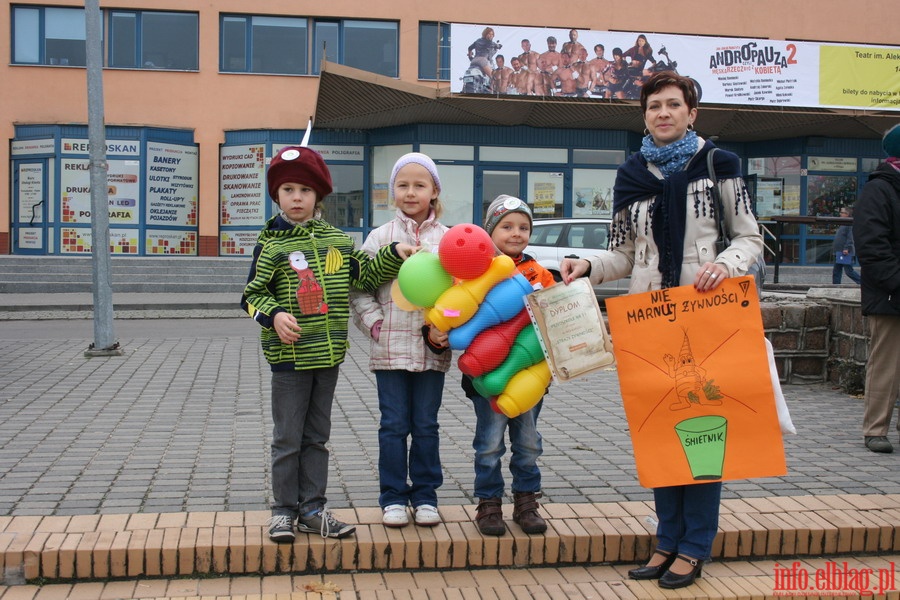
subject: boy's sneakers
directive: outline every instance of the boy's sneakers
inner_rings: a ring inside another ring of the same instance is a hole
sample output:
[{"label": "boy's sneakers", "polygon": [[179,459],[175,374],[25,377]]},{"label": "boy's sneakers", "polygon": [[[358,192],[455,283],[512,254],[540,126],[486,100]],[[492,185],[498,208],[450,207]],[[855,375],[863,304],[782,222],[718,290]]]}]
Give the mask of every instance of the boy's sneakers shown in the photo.
[{"label": "boy's sneakers", "polygon": [[277,543],[293,543],[295,539],[293,524],[293,518],[289,515],[281,514],[277,514],[271,516],[266,523],[268,527],[268,534],[271,540]]},{"label": "boy's sneakers", "polygon": [[382,521],[385,526],[392,527],[403,527],[410,523],[406,506],[398,504],[393,504],[384,507]]},{"label": "boy's sneakers", "polygon": [[425,504],[415,508],[415,523],[419,526],[435,526],[441,522],[441,517],[436,506]]},{"label": "boy's sneakers", "polygon": [[355,527],[339,521],[324,508],[322,508],[308,515],[301,515],[298,519],[297,528],[299,532],[314,533],[319,533],[322,537],[341,538],[351,535],[355,532]]}]

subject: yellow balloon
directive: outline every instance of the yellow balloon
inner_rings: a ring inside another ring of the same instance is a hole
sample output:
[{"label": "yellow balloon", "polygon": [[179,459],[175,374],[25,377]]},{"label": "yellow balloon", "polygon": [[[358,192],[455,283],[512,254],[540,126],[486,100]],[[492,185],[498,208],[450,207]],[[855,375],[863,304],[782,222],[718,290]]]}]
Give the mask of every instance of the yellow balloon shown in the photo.
[{"label": "yellow balloon", "polygon": [[399,280],[394,279],[391,286],[391,297],[396,306],[402,310],[407,311],[413,311],[420,310],[422,307],[417,306],[408,301],[402,293],[399,284]]}]

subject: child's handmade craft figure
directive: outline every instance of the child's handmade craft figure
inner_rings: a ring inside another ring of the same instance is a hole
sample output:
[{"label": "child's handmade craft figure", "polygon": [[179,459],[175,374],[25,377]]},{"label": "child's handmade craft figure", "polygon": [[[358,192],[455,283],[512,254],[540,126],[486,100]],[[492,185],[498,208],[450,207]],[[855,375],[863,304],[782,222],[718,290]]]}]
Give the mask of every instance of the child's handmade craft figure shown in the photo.
[{"label": "child's handmade craft figure", "polygon": [[323,290],[316,277],[309,265],[303,252],[294,250],[289,256],[291,268],[296,272],[299,280],[299,285],[296,292],[297,304],[302,314],[324,314],[328,313],[328,307],[324,300]]}]

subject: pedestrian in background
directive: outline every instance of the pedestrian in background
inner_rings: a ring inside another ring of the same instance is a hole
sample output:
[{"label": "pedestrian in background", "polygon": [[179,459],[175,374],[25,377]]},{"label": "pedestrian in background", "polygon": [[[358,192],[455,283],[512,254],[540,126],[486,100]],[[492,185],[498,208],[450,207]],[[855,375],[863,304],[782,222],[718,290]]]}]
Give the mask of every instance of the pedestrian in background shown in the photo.
[{"label": "pedestrian in background", "polygon": [[[842,276],[843,272],[853,281],[858,285],[860,284],[860,277],[853,268],[853,264],[856,254],[854,244],[853,234],[851,225],[840,225],[837,230],[833,243],[834,263],[832,281],[834,285],[841,284]],[[853,215],[848,207],[841,207],[840,212],[840,217],[845,218],[849,218]]]},{"label": "pedestrian in background", "polygon": [[[870,340],[866,372],[863,429],[865,446],[872,452],[892,453],[893,447],[887,436],[900,386],[900,123],[887,131],[883,139],[883,149],[889,157],[870,174],[857,202],[853,230],[857,243],[857,254],[861,267],[861,311],[866,318]],[[900,431],[900,420],[896,425]]]}]

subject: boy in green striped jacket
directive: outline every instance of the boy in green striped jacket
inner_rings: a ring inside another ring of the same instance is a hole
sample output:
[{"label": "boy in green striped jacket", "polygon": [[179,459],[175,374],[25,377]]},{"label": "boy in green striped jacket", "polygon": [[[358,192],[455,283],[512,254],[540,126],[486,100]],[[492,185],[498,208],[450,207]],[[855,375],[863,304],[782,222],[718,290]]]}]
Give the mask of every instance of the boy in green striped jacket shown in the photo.
[{"label": "boy in green striped jacket", "polygon": [[356,527],[340,522],[325,510],[332,402],[339,369],[348,345],[349,286],[373,293],[381,284],[395,278],[403,261],[417,250],[412,245],[395,243],[381,248],[373,258],[355,248],[352,238],[321,219],[321,203],[332,190],[331,175],[321,155],[306,146],[288,146],[273,157],[267,175],[267,190],[282,212],[268,221],[259,235],[241,305],[261,326],[261,348],[272,369],[272,414],[274,423],[272,447],[272,480],[274,500],[267,533],[273,541],[291,543],[294,539],[294,522],[298,531],[319,533],[324,537],[342,538],[353,533]]}]

